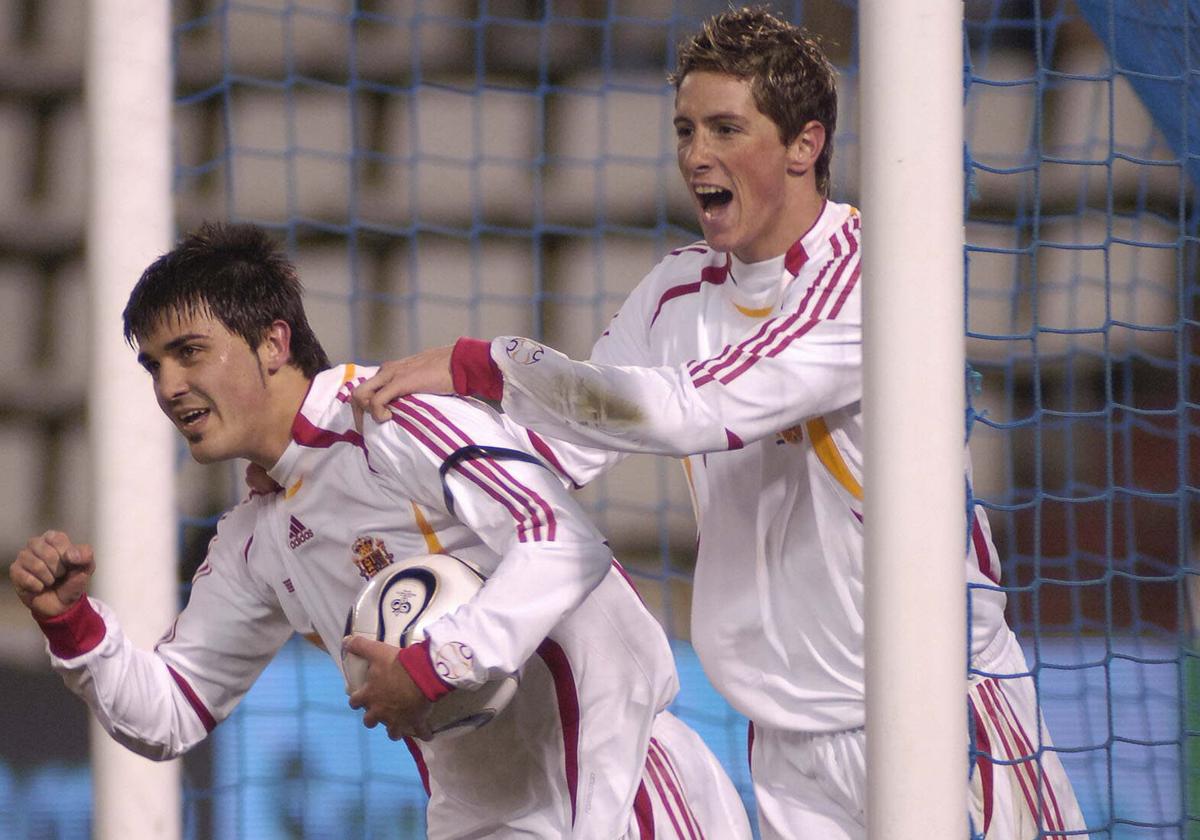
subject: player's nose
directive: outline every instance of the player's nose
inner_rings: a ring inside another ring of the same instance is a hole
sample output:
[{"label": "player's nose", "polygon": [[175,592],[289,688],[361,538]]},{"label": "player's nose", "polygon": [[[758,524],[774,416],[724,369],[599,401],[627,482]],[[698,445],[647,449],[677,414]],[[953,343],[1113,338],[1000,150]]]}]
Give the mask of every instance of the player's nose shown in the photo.
[{"label": "player's nose", "polygon": [[681,151],[681,163],[685,173],[692,173],[706,171],[712,165],[712,146],[708,139],[703,131],[695,131],[687,144]]},{"label": "player's nose", "polygon": [[186,374],[182,367],[168,360],[164,360],[159,367],[155,381],[155,386],[160,401],[165,404],[174,401],[187,394],[189,390]]}]

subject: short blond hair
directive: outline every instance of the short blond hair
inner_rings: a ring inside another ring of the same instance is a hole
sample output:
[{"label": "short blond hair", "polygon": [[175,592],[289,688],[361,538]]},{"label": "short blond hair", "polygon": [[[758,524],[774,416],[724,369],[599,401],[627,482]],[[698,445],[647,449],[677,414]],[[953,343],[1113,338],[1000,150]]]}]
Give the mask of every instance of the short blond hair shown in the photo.
[{"label": "short blond hair", "polygon": [[811,119],[820,122],[825,130],[825,143],[815,165],[817,186],[822,195],[829,195],[833,140],[837,117],[836,72],[818,43],[803,28],[779,19],[764,7],[754,6],[728,11],[709,18],[698,32],[680,45],[675,70],[667,78],[677,89],[688,73],[699,70],[724,74],[750,81],[755,104],[778,128],[782,143],[790,144]]}]

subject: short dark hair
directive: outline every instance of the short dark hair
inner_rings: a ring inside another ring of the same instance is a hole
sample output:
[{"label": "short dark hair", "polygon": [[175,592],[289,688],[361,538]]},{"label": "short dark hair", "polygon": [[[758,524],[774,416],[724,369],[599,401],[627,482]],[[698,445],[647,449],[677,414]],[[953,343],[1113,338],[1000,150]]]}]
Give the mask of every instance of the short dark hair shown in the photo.
[{"label": "short dark hair", "polygon": [[303,289],[295,268],[265,231],[251,224],[206,223],[180,241],[174,249],[156,259],[141,275],[123,312],[125,340],[132,346],[157,328],[166,318],[207,312],[256,350],[272,322],[280,319],[291,326],[290,363],[310,378],[332,365],[308,322],[302,302]]},{"label": "short dark hair", "polygon": [[802,28],[777,18],[766,7],[754,6],[720,13],[705,21],[700,31],[680,45],[675,70],[667,78],[677,89],[687,74],[694,71],[710,71],[749,80],[755,103],[759,110],[777,125],[783,144],[791,144],[810,120],[820,121],[825,130],[825,143],[815,165],[817,186],[822,195],[828,196],[837,114],[836,72],[816,40]]}]

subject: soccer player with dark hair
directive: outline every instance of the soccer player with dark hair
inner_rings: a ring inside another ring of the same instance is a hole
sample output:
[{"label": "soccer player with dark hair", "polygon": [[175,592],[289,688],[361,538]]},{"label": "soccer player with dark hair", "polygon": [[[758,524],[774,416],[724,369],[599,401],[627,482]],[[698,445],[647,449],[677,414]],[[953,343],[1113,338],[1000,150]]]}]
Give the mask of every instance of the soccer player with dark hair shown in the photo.
[{"label": "soccer player with dark hair", "polygon": [[[109,608],[85,593],[95,566],[91,549],[56,531],[30,539],[11,567],[10,578],[46,635],[53,665],[115,739],[142,755],[161,760],[185,753],[227,717],[293,632],[317,638],[340,668],[342,647],[369,662],[368,681],[349,698],[370,727],[382,722],[393,739],[406,739],[430,795],[427,817],[429,837],[658,838],[750,837],[746,814],[728,778],[699,738],[665,709],[679,687],[668,642],[593,526],[550,471],[506,431],[488,406],[458,397],[412,396],[395,401],[391,422],[358,428],[351,392],[373,369],[331,365],[306,320],[297,273],[264,232],[254,227],[208,225],[146,269],[125,309],[125,333],[150,377],[159,404],[200,463],[246,458],[277,482],[276,492],[255,493],[223,516],[179,618],[151,652],[134,648]],[[424,640],[402,650],[360,636],[342,641],[347,615],[365,581],[395,558],[450,553],[488,578],[476,597],[428,626]],[[453,738],[427,740],[430,704],[447,694],[518,673],[521,683],[513,700],[486,726]]]},{"label": "soccer player with dark hair", "polygon": [[[717,14],[681,46],[673,74],[678,164],[705,239],[667,254],[631,293],[583,363],[523,337],[471,340],[387,364],[354,394],[360,407],[385,420],[387,401],[410,391],[474,393],[499,401],[509,420],[570,484],[584,485],[629,452],[682,456],[696,504],[699,532],[692,614],[692,639],[707,675],[732,705],[751,720],[751,765],[763,838],[863,838],[865,834],[862,389],[860,216],[856,208],[830,200],[829,172],[837,109],[835,72],[819,47],[804,31],[757,7]],[[1017,641],[1005,623],[999,563],[984,511],[975,512],[964,559],[972,591],[969,695],[979,759],[973,774],[971,812],[976,830],[998,840],[1026,840],[1085,827],[1068,779],[1041,723],[1032,679]]]}]

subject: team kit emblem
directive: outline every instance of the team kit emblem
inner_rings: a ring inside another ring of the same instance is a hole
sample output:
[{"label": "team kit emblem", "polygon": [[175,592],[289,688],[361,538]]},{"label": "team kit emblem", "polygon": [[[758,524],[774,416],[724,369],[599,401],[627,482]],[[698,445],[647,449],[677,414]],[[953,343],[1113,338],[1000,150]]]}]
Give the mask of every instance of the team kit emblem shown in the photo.
[{"label": "team kit emblem", "polygon": [[314,537],[314,532],[306,526],[295,516],[291,516],[289,524],[289,546],[292,550],[296,550],[301,545]]},{"label": "team kit emblem", "polygon": [[796,426],[786,429],[778,433],[778,437],[776,442],[780,444],[784,443],[793,444],[800,443],[804,437],[803,425],[796,425]]},{"label": "team kit emblem", "polygon": [[434,654],[432,658],[436,672],[445,680],[454,680],[463,678],[469,674],[474,656],[473,650],[467,645],[461,642],[454,641],[442,645]]},{"label": "team kit emblem", "polygon": [[387,549],[383,540],[372,536],[364,536],[356,539],[352,545],[351,550],[354,562],[363,578],[369,580],[384,568],[393,562],[394,557]]},{"label": "team kit emblem", "polygon": [[536,342],[523,338],[513,338],[506,344],[506,353],[511,359],[519,364],[528,365],[536,363],[544,354],[545,348]]}]

